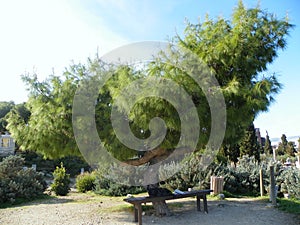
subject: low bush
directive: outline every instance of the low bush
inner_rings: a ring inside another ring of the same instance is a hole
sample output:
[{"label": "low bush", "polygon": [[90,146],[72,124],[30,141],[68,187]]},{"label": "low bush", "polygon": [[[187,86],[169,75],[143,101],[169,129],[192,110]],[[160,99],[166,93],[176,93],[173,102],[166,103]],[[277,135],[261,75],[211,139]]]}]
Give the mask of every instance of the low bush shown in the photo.
[{"label": "low bush", "polygon": [[[180,163],[176,162],[172,162],[168,164],[163,165],[159,170],[159,179],[165,181],[164,187],[170,190],[180,189],[184,191],[189,189],[187,188],[208,189],[210,186],[210,177],[212,174],[213,168],[217,166],[214,162],[208,166],[202,166],[201,155],[200,153],[194,153],[187,157]],[[174,174],[174,171],[178,171],[178,172]]]},{"label": "low bush", "polygon": [[46,188],[46,183],[42,174],[37,172],[30,168],[25,170],[24,166],[25,164],[24,159],[19,156],[11,156],[4,158],[0,164],[0,203],[10,202],[12,203],[16,201],[16,199],[20,198],[29,199],[42,195]]},{"label": "low bush", "polygon": [[55,171],[53,173],[54,180],[52,184],[51,185],[51,190],[55,192],[56,195],[64,196],[67,195],[70,190],[70,186],[69,188],[70,182],[70,175],[66,173],[66,170],[62,162],[60,167],[56,167]]},{"label": "low bush", "polygon": [[296,168],[291,167],[287,167],[287,168],[282,167],[282,168],[280,171],[280,172],[276,178],[276,182],[279,188],[279,190],[278,191],[281,196],[286,193],[295,198],[300,199],[300,186],[299,188],[300,180],[300,170]]},{"label": "low bush", "polygon": [[[192,155],[183,160],[181,163],[176,163],[172,162],[162,167],[159,172],[161,180],[165,180],[165,187],[172,190],[173,189],[188,190],[188,188],[206,189],[210,188],[210,176],[220,176],[224,177],[224,190],[231,193],[240,194],[251,194],[251,195],[259,193],[259,171],[260,167],[253,157],[244,157],[240,159],[238,165],[235,167],[221,163],[218,164],[215,162],[206,167],[201,166],[201,154],[192,154]],[[179,171],[175,175],[171,176],[174,171]]]},{"label": "low bush", "polygon": [[213,172],[214,175],[224,177],[224,190],[225,190],[231,193],[237,194],[248,195],[252,195],[257,196],[260,192],[260,186],[259,188],[260,179],[259,172],[262,167],[255,159],[254,157],[243,156],[238,162],[236,167],[228,166],[218,166]]},{"label": "low bush", "polygon": [[[273,164],[275,173],[276,184],[278,187],[278,197],[283,196],[284,193],[288,193],[292,197],[300,199],[299,182],[300,184],[300,170],[294,167],[286,167],[280,162],[274,164],[270,158],[267,158],[263,161],[259,163],[252,157],[244,156],[240,158],[236,166],[227,165],[223,163],[219,164],[213,163],[205,168],[201,167],[201,155],[192,155],[185,159],[180,163],[176,163],[172,162],[162,167],[159,172],[160,178],[161,180],[165,180],[165,186],[169,189],[175,189],[186,190],[190,187],[202,189],[210,188],[210,177],[213,176],[224,177],[224,190],[228,193],[239,195],[248,195],[257,196],[260,192],[260,179],[259,172],[261,168],[263,172],[264,192],[265,193],[269,192],[270,178],[270,165]],[[175,174],[172,177],[173,171],[180,171]]]},{"label": "low bush", "polygon": [[76,187],[78,191],[84,193],[88,191],[94,190],[95,188],[95,183],[96,177],[94,173],[85,173],[78,175],[76,178]]},{"label": "low bush", "polygon": [[[120,181],[123,180],[123,175],[128,171],[122,171],[123,167],[113,166],[115,165],[106,166],[100,165],[96,171],[95,172],[96,177],[95,184],[95,193],[103,195],[112,196],[124,196],[128,194],[135,194],[147,191],[144,187],[139,186],[135,186],[129,185],[132,183],[129,181],[125,184]],[[131,174],[131,179],[135,178],[135,174]]]}]

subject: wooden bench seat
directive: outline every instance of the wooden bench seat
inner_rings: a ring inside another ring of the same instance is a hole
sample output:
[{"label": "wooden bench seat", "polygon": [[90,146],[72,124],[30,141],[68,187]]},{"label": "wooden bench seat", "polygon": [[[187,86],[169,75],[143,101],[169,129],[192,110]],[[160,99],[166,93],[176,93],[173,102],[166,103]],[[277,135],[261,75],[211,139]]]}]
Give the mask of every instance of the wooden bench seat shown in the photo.
[{"label": "wooden bench seat", "polygon": [[134,214],[135,222],[138,222],[139,225],[142,225],[142,203],[146,203],[151,202],[151,203],[156,202],[171,200],[172,200],[189,197],[196,197],[197,209],[199,211],[201,211],[200,200],[201,199],[203,199],[204,211],[204,212],[208,213],[207,202],[207,200],[206,195],[211,194],[209,193],[213,191],[211,190],[194,190],[192,191],[184,192],[181,194],[174,194],[167,196],[151,197],[153,196],[134,197],[123,199],[127,202],[134,205]]}]

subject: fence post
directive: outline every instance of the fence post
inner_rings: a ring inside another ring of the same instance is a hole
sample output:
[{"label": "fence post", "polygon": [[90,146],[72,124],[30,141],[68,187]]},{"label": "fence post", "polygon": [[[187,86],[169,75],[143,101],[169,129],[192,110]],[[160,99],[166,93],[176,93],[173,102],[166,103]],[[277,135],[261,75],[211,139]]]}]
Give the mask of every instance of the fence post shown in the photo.
[{"label": "fence post", "polygon": [[270,200],[272,203],[272,205],[276,206],[276,196],[275,191],[276,193],[275,186],[275,179],[274,170],[274,166],[272,166],[274,165],[270,166]]},{"label": "fence post", "polygon": [[264,194],[264,190],[263,181],[263,172],[261,168],[259,172],[260,172],[260,192],[261,198]]}]

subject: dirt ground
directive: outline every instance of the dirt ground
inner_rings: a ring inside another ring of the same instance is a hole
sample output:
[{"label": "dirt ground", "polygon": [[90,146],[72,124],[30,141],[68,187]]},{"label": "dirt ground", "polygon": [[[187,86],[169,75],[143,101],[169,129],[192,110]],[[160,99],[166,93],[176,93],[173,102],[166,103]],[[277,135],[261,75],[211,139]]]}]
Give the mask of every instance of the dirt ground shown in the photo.
[{"label": "dirt ground", "polygon": [[[3,225],[95,225],[127,225],[136,224],[133,220],[133,208],[130,204],[123,202],[123,198],[117,198],[105,197],[88,194],[71,193],[68,196],[35,201],[19,206],[2,209],[0,209],[0,224]],[[208,200],[208,214],[196,211],[196,202],[194,198],[186,198],[172,201],[168,201],[168,205],[172,211],[173,215],[169,217],[157,217],[152,214],[151,209],[146,210],[143,216],[143,224],[159,224],[164,225],[168,224],[177,225],[190,225],[194,224],[209,225],[232,225],[236,224],[249,225],[300,225],[300,216],[285,213],[271,206],[265,201],[257,201],[246,198],[242,199]]]}]

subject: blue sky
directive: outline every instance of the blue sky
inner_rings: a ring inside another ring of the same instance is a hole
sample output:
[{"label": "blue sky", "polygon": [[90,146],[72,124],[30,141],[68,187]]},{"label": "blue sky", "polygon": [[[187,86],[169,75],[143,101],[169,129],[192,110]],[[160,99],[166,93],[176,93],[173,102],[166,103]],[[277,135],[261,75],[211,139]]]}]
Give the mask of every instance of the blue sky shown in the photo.
[{"label": "blue sky", "polygon": [[[0,25],[1,29],[0,42],[0,80],[1,84],[0,101],[12,101],[19,103],[27,100],[27,92],[19,76],[26,71],[31,73],[35,71],[42,80],[54,71],[57,75],[73,61],[85,63],[87,57],[94,56],[97,50],[100,56],[115,48],[132,42],[150,40],[164,41],[176,34],[181,34],[185,26],[185,19],[194,22],[203,19],[207,13],[213,18],[222,16],[228,19],[237,3],[237,0],[147,0],[87,0],[83,1],[77,0],[12,0],[0,2]],[[277,1],[271,0],[260,0],[260,7],[276,14],[280,19],[288,14],[291,23],[296,25],[295,29],[291,31],[286,50],[279,53],[279,56],[273,64],[269,66],[268,74],[275,72],[279,74],[279,78],[284,87],[280,94],[276,96],[276,102],[270,107],[269,112],[260,114],[255,121],[255,126],[260,128],[263,137],[267,129],[271,138],[278,138],[284,133],[289,137],[300,137],[300,129],[296,122],[300,120],[300,107],[298,103],[298,96],[300,96],[300,76],[298,76],[300,69],[299,57],[300,47],[298,40],[300,40],[300,3],[296,0]],[[256,0],[244,0],[246,7],[254,7],[258,4]]]}]

